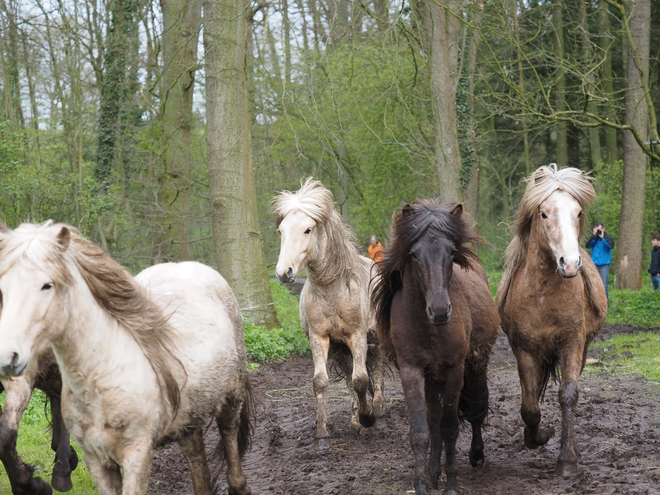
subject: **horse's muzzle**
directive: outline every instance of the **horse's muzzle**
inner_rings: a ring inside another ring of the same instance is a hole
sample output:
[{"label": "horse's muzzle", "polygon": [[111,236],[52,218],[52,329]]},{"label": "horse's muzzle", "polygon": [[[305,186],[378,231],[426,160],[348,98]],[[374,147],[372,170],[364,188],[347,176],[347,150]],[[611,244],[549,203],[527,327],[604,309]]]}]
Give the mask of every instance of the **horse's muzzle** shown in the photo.
[{"label": "horse's muzzle", "polygon": [[280,275],[278,273],[278,277],[279,279],[282,283],[290,283],[292,282],[296,279],[293,275],[293,270],[290,266],[287,271],[284,273]]},{"label": "horse's muzzle", "polygon": [[578,275],[582,265],[582,260],[581,255],[576,262],[570,263],[566,263],[563,257],[559,259],[558,267],[561,276],[565,278],[572,278]]},{"label": "horse's muzzle", "polygon": [[21,376],[25,371],[27,367],[27,361],[21,360],[19,355],[17,352],[13,352],[5,361],[0,367],[0,375],[5,376]]},{"label": "horse's muzzle", "polygon": [[443,314],[442,313],[438,314],[434,313],[431,308],[427,306],[426,311],[430,322],[434,325],[438,326],[447,324],[451,316],[452,312],[452,308],[451,303],[448,307],[447,312]]}]

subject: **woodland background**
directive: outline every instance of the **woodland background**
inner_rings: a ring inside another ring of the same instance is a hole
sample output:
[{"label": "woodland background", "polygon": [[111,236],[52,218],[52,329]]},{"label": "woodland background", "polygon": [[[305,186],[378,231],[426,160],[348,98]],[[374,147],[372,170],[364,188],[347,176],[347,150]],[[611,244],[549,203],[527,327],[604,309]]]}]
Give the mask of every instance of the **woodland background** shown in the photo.
[{"label": "woodland background", "polygon": [[487,244],[479,246],[479,255],[489,271],[501,269],[503,251],[511,237],[508,229],[524,187],[523,178],[544,163],[578,167],[593,173],[599,197],[588,213],[591,222],[602,221],[617,242],[613,270],[617,288],[640,288],[650,254],[650,236],[660,231],[660,149],[655,108],[660,105],[660,35],[660,3],[649,0],[550,1],[372,0],[161,0],[0,0],[0,216],[11,228],[26,220],[39,222],[50,218],[74,225],[134,273],[155,262],[195,259],[218,267],[237,293],[248,320],[274,325],[267,273],[273,269],[280,244],[268,203],[278,191],[298,189],[301,178],[313,175],[333,190],[340,210],[365,246],[372,233],[387,241],[392,213],[405,202],[436,195],[465,202]]}]

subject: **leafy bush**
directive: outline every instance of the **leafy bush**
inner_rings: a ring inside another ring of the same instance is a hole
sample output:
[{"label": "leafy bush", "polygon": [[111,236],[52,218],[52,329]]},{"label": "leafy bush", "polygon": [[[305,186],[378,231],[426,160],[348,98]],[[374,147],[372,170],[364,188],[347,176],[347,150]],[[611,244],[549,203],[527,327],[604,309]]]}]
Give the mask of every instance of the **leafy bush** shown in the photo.
[{"label": "leafy bush", "polygon": [[277,282],[271,280],[271,290],[281,327],[270,330],[263,326],[245,325],[244,331],[248,360],[260,363],[269,360],[277,360],[286,359],[292,354],[304,355],[309,353],[309,343],[300,325],[298,309],[298,298],[290,294],[286,288]]},{"label": "leafy bush", "polygon": [[610,290],[610,294],[607,323],[629,325],[649,328],[650,327],[660,327],[660,291],[654,291],[649,288],[646,288],[639,291],[629,290]]},{"label": "leafy bush", "polygon": [[660,358],[658,354],[660,347],[660,335],[652,332],[641,332],[637,334],[614,335],[611,340],[592,344],[593,347],[603,349],[602,359],[609,364],[613,364],[617,372],[625,372],[638,374],[660,386]]}]

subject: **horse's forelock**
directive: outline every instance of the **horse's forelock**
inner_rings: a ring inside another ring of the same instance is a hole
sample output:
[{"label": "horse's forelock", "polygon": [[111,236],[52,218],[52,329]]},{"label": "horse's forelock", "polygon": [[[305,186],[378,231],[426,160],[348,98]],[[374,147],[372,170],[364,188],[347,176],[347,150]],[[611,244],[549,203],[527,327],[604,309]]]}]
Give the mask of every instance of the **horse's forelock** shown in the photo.
[{"label": "horse's forelock", "polygon": [[311,177],[306,179],[299,190],[295,192],[287,191],[280,192],[273,200],[271,209],[275,216],[277,227],[281,223],[284,218],[290,213],[297,210],[303,212],[315,221],[322,223],[326,222],[331,215],[334,209],[334,198],[332,192],[323,186],[320,181],[315,180]]},{"label": "horse's forelock", "polygon": [[65,255],[65,251],[57,239],[57,235],[64,227],[75,232],[74,228],[60,224],[54,224],[52,220],[39,224],[22,224],[17,228],[4,234],[0,238],[0,277],[18,263],[29,263],[48,274],[54,283],[69,286],[73,283],[73,278]]}]

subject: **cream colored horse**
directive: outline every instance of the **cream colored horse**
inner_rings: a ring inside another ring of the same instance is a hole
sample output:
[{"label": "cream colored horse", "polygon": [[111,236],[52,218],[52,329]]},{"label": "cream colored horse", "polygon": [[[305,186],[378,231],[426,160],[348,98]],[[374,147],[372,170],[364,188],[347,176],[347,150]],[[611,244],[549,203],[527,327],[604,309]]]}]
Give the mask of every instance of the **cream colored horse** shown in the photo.
[{"label": "cream colored horse", "polygon": [[[317,403],[315,440],[317,447],[322,449],[330,447],[325,406],[325,395],[329,380],[326,366],[329,354],[333,354],[344,375],[353,400],[350,428],[351,435],[357,435],[361,426],[370,427],[383,412],[383,363],[381,349],[375,334],[375,317],[370,305],[370,280],[376,269],[372,261],[358,254],[350,232],[335,209],[332,193],[310,177],[296,193],[282,192],[274,200],[273,208],[281,238],[281,247],[275,274],[284,282],[292,281],[299,271],[306,268],[308,277],[300,295],[300,317],[303,328],[309,338],[314,364],[313,388]],[[373,391],[373,410],[367,399],[368,388]],[[346,360],[345,349],[351,352]]]},{"label": "cream colored horse", "polygon": [[48,223],[40,225],[24,224],[9,234],[0,234],[0,289],[4,298],[0,324],[0,374],[19,376],[50,345],[62,372],[62,415],[72,435],[84,452],[84,459],[100,494],[146,494],[154,447],[168,441],[177,439],[190,466],[195,494],[212,494],[211,477],[206,463],[202,433],[210,418],[215,418],[222,436],[221,446],[227,458],[229,493],[243,495],[250,493],[241,466],[241,458],[249,442],[249,416],[250,394],[240,312],[231,290],[222,277],[209,267],[193,262],[157,265],[142,272],[135,280],[103,251],[69,227]]}]

